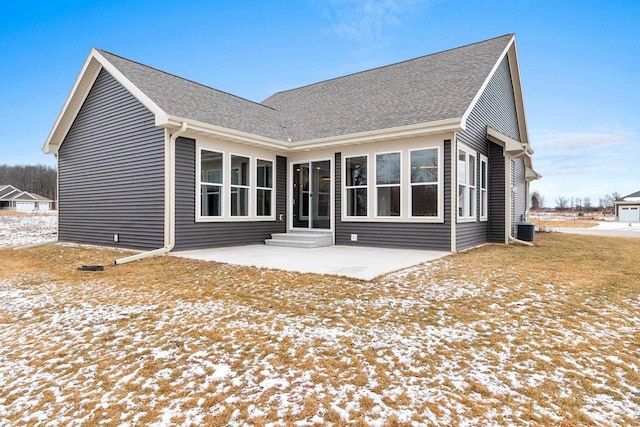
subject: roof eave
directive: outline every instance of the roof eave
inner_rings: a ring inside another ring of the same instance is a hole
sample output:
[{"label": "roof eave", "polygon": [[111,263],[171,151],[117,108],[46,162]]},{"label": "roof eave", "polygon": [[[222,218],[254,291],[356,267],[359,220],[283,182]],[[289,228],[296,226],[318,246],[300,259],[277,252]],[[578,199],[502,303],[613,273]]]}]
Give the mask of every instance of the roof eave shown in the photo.
[{"label": "roof eave", "polygon": [[404,126],[376,130],[329,137],[320,138],[296,142],[291,144],[289,148],[290,151],[301,151],[318,148],[343,146],[387,140],[397,139],[441,133],[454,132],[462,130],[460,118],[453,118],[425,123],[421,123]]}]

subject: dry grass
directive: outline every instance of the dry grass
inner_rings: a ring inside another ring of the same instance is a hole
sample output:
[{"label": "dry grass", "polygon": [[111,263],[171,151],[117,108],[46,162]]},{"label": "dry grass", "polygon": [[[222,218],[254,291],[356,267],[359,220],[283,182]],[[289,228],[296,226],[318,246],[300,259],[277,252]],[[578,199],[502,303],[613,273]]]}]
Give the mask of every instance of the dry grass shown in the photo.
[{"label": "dry grass", "polygon": [[123,252],[54,245],[21,251],[0,248],[0,425],[37,424],[47,420],[60,424],[140,425],[157,422],[170,425],[290,425],[303,420],[309,425],[457,425],[632,425],[640,411],[640,240],[552,234],[538,234],[536,247],[487,246],[368,282],[307,274],[299,274],[162,257],[111,268],[103,272],[80,272],[76,268],[83,264],[108,264]]},{"label": "dry grass", "polygon": [[584,218],[569,217],[560,219],[542,219],[531,216],[529,221],[533,223],[539,228],[590,228],[595,227],[601,222],[594,219]]}]

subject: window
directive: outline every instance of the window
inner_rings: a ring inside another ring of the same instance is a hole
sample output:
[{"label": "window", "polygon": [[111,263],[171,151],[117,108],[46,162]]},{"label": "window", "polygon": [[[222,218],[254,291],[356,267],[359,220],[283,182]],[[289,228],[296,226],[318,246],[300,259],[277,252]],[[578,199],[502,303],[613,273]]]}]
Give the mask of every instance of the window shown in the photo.
[{"label": "window", "polygon": [[480,214],[481,220],[487,221],[488,217],[488,158],[482,155],[480,157]]},{"label": "window", "polygon": [[231,196],[230,200],[231,206],[231,216],[248,216],[249,208],[250,176],[250,159],[247,157],[236,155],[231,155],[231,164],[230,171],[231,175],[230,184],[230,192]]},{"label": "window", "polygon": [[414,150],[410,152],[410,177],[411,217],[417,217],[438,216],[438,149],[436,148]]},{"label": "window", "polygon": [[222,178],[223,164],[223,153],[205,150],[200,150],[200,216],[218,217],[222,215],[222,194],[223,182]]},{"label": "window", "polygon": [[273,186],[273,162],[267,160],[257,159],[256,172],[257,177],[256,188],[256,216],[272,216],[272,204],[273,196],[272,198]]},{"label": "window", "polygon": [[458,153],[458,177],[458,219],[473,219],[476,215],[476,158],[475,154],[460,147]]},{"label": "window", "polygon": [[368,215],[367,184],[367,165],[368,159],[366,155],[364,156],[347,157],[345,160],[345,179],[346,201],[346,216],[352,217]]},{"label": "window", "polygon": [[376,194],[377,216],[382,217],[396,217],[401,215],[400,207],[401,205],[400,197],[401,189],[401,155],[400,152],[376,154]]}]

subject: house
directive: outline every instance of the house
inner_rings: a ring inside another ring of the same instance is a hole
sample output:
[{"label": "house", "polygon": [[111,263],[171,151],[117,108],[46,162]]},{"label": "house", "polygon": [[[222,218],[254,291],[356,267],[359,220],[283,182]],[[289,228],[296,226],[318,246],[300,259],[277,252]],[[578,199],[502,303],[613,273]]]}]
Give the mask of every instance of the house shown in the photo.
[{"label": "house", "polygon": [[15,187],[11,185],[0,185],[0,209],[8,209],[12,207],[12,202],[11,198],[18,193],[22,192]]},{"label": "house", "polygon": [[42,149],[57,157],[59,177],[59,240],[162,252],[261,243],[300,231],[313,231],[326,236],[329,244],[433,249],[457,251],[492,242],[507,243],[517,234],[516,224],[528,215],[529,182],[540,177],[533,169],[524,110],[515,39],[513,34],[285,91],[257,103],[196,83],[99,49],[92,49]]},{"label": "house", "polygon": [[616,216],[620,222],[640,222],[640,191],[636,192],[628,195],[619,200],[614,201],[615,213]]},{"label": "house", "polygon": [[43,196],[33,193],[22,191],[11,185],[0,185],[0,209],[5,209],[14,210],[22,212],[43,211],[48,211],[52,208],[53,201]]}]

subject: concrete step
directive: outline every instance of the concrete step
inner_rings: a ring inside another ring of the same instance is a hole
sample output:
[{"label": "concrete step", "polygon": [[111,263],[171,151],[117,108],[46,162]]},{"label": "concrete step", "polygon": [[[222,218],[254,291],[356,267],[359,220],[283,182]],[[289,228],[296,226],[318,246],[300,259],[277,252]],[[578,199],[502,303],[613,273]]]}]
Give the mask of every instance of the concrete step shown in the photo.
[{"label": "concrete step", "polygon": [[264,240],[266,245],[287,247],[312,248],[330,246],[332,242],[331,233],[299,232],[291,232],[289,233],[278,233],[272,234],[272,238]]}]

